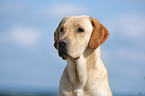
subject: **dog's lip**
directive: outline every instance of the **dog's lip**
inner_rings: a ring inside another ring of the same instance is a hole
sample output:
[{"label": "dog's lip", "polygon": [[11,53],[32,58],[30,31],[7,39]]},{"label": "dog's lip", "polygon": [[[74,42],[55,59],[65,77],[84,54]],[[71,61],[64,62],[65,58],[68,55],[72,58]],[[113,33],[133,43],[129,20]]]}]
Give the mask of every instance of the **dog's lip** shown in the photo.
[{"label": "dog's lip", "polygon": [[63,58],[62,59],[66,60],[68,56],[69,57],[70,56],[66,53],[59,53],[59,56]]},{"label": "dog's lip", "polygon": [[66,55],[62,55],[62,57],[61,55],[62,59],[66,60],[68,56]]}]

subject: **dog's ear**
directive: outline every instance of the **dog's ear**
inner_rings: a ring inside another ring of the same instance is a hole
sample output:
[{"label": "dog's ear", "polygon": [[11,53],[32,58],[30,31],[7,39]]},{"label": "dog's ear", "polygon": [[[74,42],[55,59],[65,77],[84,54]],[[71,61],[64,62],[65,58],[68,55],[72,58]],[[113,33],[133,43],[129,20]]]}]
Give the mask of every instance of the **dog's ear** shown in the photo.
[{"label": "dog's ear", "polygon": [[54,39],[55,43],[54,41],[54,46],[57,50],[58,45],[59,35],[59,28],[61,25],[64,19],[65,18],[63,18],[56,29],[54,35]]},{"label": "dog's ear", "polygon": [[97,19],[94,19],[90,17],[90,21],[91,21],[93,27],[93,31],[89,42],[89,48],[94,49],[98,48],[104,41],[108,38],[109,34],[108,30],[101,24],[100,23]]}]

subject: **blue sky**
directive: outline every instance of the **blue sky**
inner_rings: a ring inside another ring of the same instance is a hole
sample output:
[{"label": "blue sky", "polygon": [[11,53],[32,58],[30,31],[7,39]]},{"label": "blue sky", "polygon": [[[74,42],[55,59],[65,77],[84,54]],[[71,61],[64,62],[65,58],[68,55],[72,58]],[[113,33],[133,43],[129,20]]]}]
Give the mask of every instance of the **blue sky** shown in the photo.
[{"label": "blue sky", "polygon": [[101,45],[101,56],[106,67],[107,67],[109,74],[109,80],[111,88],[113,93],[122,94],[131,94],[129,93],[137,94],[141,92],[145,94],[145,49],[145,9],[145,0],[94,0],[90,1],[76,0],[71,1],[65,0],[26,0],[1,0],[0,3],[0,91],[8,90],[13,91],[19,91],[17,90],[26,91],[24,90],[43,91],[50,90],[57,91],[59,80],[63,71],[63,70],[66,65],[66,61],[62,60],[57,54],[57,52],[53,46],[53,36],[55,29],[58,25],[61,19],[66,16],[75,15],[88,15],[99,20],[109,31],[110,35],[108,39],[105,43]]}]

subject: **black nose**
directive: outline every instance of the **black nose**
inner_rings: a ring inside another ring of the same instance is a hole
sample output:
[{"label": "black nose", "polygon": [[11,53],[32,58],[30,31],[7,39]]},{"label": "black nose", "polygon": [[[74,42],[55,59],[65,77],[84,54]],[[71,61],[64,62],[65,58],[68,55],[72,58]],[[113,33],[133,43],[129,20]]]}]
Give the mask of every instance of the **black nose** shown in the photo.
[{"label": "black nose", "polygon": [[63,39],[59,40],[59,46],[64,48],[65,47],[68,45],[68,41],[66,39]]}]

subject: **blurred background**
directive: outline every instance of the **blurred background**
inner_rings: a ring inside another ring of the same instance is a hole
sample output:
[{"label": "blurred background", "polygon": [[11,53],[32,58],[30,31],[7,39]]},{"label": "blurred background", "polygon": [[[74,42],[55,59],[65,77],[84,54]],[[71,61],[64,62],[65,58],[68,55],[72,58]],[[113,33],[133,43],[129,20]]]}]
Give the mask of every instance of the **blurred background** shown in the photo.
[{"label": "blurred background", "polygon": [[109,31],[110,35],[108,39],[101,47],[101,56],[105,65],[108,69],[110,86],[112,91],[115,96],[145,96],[145,0],[85,0],[71,0],[73,1],[65,0],[0,0],[0,95],[2,96],[6,95],[11,96],[23,96],[27,95],[34,96],[56,96],[58,88],[60,78],[64,69],[66,65],[66,61],[62,60],[58,55],[56,50],[53,46],[54,40],[53,35],[56,28],[63,17],[71,15],[88,15],[99,20]]}]

